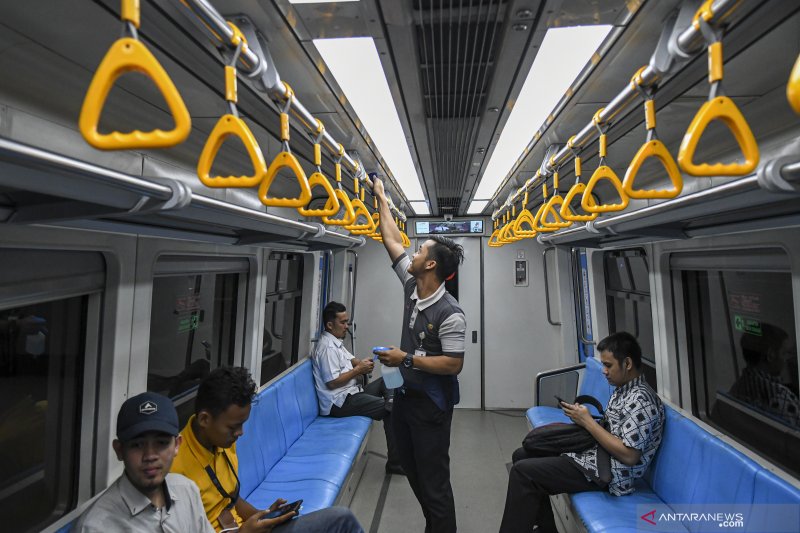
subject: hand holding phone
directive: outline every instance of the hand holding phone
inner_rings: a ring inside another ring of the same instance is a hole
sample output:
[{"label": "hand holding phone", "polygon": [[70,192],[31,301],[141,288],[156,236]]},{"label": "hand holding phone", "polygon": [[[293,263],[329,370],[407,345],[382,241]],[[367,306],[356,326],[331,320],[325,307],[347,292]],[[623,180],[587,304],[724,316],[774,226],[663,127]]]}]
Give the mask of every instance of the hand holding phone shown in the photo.
[{"label": "hand holding phone", "polygon": [[293,512],[299,514],[299,510],[302,506],[303,500],[297,500],[297,501],[290,503],[285,504],[279,507],[274,511],[268,513],[262,518],[269,519],[276,518],[284,515],[288,513]]},{"label": "hand holding phone", "polygon": [[561,406],[561,402],[562,403],[568,404],[569,402],[566,401],[557,395],[555,395],[553,396],[557,399],[559,408],[563,407]]}]

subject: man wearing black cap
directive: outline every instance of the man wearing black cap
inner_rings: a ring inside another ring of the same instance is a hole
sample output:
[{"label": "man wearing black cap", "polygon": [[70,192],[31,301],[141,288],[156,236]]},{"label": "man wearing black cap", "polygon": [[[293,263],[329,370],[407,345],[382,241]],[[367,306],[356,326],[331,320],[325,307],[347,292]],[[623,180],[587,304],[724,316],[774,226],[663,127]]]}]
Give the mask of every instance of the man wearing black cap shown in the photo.
[{"label": "man wearing black cap", "polygon": [[[181,443],[178,416],[171,400],[158,394],[146,392],[125,400],[121,408],[117,420],[117,438],[112,442],[117,458],[124,463],[124,473],[84,512],[72,530],[77,533],[95,533],[117,531],[180,533],[214,533],[214,529],[206,517],[199,491],[194,482],[179,474],[168,473]],[[261,517],[269,511],[262,511],[242,525],[240,533],[257,532]]]}]

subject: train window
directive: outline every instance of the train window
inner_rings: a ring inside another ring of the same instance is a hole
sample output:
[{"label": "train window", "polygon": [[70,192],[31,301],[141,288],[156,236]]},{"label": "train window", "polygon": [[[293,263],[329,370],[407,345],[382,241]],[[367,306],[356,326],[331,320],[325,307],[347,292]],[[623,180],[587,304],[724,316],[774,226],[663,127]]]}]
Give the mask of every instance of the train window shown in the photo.
[{"label": "train window", "polygon": [[153,282],[148,369],[148,390],[162,393],[175,401],[181,423],[185,423],[193,412],[195,394],[200,381],[212,370],[218,367],[240,364],[241,357],[236,358],[237,305],[240,289],[240,278],[250,266],[246,260],[227,259],[198,261],[192,258],[165,257],[158,261]]},{"label": "train window", "polygon": [[647,259],[645,251],[641,249],[606,251],[603,256],[606,291],[606,297],[609,332],[626,331],[636,336],[642,348],[644,373],[647,380],[653,387],[657,389],[657,377],[654,356],[654,344]]},{"label": "train window", "polygon": [[780,250],[759,250],[757,254],[717,256],[701,266],[698,257],[677,258],[677,267],[690,265],[692,269],[681,269],[689,353],[690,376],[694,414],[796,475],[800,473],[800,460],[795,451],[800,443],[800,404],[798,400],[798,363],[793,299],[788,257]]},{"label": "train window", "polygon": [[3,260],[0,264],[0,512],[6,525],[15,531],[32,531],[41,529],[75,507],[78,495],[82,405],[88,398],[83,386],[87,347],[87,316],[90,305],[99,307],[99,300],[92,295],[101,291],[105,282],[105,263],[100,253],[12,250],[2,250]]},{"label": "train window", "polygon": [[261,374],[261,385],[279,374],[298,360],[299,342],[299,327],[301,316],[303,270],[303,254],[272,252],[267,260],[267,287]]}]

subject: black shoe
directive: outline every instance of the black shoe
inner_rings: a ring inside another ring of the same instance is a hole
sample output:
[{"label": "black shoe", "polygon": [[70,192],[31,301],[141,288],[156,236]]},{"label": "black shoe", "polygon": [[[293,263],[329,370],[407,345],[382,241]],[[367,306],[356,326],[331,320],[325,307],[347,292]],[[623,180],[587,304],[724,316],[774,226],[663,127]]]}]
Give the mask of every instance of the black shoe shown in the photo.
[{"label": "black shoe", "polygon": [[387,462],[385,466],[385,471],[387,475],[395,474],[398,475],[405,476],[406,474],[402,467],[399,464],[395,464]]}]

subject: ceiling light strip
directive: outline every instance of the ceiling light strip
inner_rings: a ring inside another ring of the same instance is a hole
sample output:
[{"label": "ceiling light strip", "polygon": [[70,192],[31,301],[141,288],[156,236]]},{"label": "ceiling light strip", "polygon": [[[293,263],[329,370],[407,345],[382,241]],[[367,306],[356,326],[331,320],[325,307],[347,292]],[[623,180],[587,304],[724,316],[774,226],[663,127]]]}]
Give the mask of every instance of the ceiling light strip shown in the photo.
[{"label": "ceiling light strip", "polygon": [[[343,92],[353,110],[382,156],[386,166],[409,201],[420,201],[425,199],[418,175],[374,40],[369,37],[354,38],[318,39],[313,41],[328,68]],[[363,83],[362,79],[370,79],[370,84]]]}]

